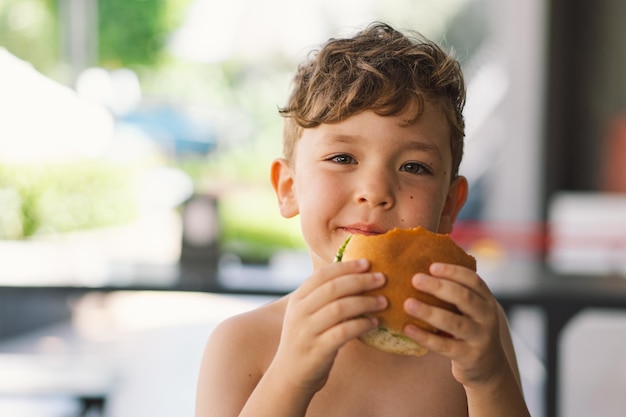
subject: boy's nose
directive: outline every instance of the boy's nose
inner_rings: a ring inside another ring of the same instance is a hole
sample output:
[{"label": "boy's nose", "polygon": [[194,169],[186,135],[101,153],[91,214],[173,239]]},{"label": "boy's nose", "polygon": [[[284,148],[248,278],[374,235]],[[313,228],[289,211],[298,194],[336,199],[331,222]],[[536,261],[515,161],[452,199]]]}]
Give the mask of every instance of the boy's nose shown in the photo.
[{"label": "boy's nose", "polygon": [[357,188],[356,199],[359,204],[368,204],[373,207],[377,207],[388,208],[392,207],[394,203],[393,188],[392,184],[382,175],[378,174],[379,175],[371,175],[363,179],[360,186]]}]

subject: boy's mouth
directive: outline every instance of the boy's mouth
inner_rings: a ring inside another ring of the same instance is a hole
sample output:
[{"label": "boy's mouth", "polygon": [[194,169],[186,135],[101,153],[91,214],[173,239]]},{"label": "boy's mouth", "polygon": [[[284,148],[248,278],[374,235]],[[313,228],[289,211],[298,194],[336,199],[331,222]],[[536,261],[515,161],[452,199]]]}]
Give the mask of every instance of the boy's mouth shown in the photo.
[{"label": "boy's mouth", "polygon": [[388,230],[380,228],[374,225],[366,224],[352,224],[354,225],[345,226],[341,228],[344,231],[349,234],[373,235],[384,234]]}]

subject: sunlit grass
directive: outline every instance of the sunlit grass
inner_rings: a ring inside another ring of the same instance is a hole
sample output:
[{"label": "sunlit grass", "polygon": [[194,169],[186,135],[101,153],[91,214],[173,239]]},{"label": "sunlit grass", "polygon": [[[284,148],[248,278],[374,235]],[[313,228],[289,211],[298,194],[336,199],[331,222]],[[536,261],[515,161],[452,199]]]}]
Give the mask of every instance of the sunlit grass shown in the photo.
[{"label": "sunlit grass", "polygon": [[54,164],[39,164],[12,166],[8,165],[0,165],[0,202],[3,208],[0,218],[0,238],[9,239],[17,239],[29,237],[38,234],[53,234],[119,224],[133,220],[137,215],[137,208],[134,184],[132,180],[132,169],[95,161],[79,161],[74,163]]},{"label": "sunlit grass", "polygon": [[275,251],[283,249],[304,249],[304,242],[301,236],[299,223],[298,219],[284,219],[279,213],[275,197],[269,186],[265,187],[247,187],[222,196],[219,201],[219,213],[221,229],[221,243],[223,251],[235,253],[245,261],[256,262],[266,261]]}]

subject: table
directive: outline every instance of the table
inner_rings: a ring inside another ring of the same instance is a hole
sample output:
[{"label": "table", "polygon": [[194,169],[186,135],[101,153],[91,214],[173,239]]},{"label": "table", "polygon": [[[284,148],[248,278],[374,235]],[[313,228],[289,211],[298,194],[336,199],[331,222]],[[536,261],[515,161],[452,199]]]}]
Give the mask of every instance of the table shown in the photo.
[{"label": "table", "polygon": [[558,417],[560,412],[558,401],[560,393],[559,374],[559,343],[565,326],[580,312],[589,308],[612,309],[626,309],[626,278],[618,275],[605,275],[599,276],[564,274],[555,272],[545,265],[536,262],[500,269],[498,278],[487,279],[494,294],[507,312],[518,306],[533,306],[541,309],[545,315],[545,344],[544,348],[546,372],[546,382],[544,396],[544,416],[549,417]]},{"label": "table", "polygon": [[[522,306],[537,307],[543,311],[546,323],[545,328],[544,347],[546,378],[544,395],[545,417],[559,417],[559,408],[558,399],[560,394],[559,373],[559,343],[565,326],[581,311],[588,308],[613,309],[626,309],[626,278],[618,275],[605,275],[601,276],[562,274],[556,272],[543,263],[533,261],[507,262],[480,272],[505,310],[510,313],[515,307]],[[227,288],[215,279],[205,279],[200,286],[198,279],[189,279],[184,276],[185,272],[181,270],[180,285],[175,288],[150,288],[152,289],[188,291],[192,292],[249,295],[281,296],[285,290],[273,288],[251,287],[247,288],[240,286]],[[43,292],[76,295],[88,292],[113,292],[121,290],[138,291],[148,289],[143,286],[134,286],[130,283],[125,287],[87,288],[66,287],[34,288],[0,287],[0,293],[5,292],[7,297]],[[258,283],[264,280],[251,279],[249,284]]]}]

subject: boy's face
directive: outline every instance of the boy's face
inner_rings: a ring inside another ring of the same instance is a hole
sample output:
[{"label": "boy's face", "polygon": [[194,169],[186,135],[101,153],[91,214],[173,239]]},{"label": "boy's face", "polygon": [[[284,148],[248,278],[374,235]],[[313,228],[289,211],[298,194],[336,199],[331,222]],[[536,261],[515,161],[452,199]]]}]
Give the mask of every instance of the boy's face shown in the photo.
[{"label": "boy's face", "polygon": [[305,130],[296,146],[294,158],[289,162],[283,159],[276,160],[272,167],[272,182],[276,191],[282,216],[288,217],[300,215],[302,231],[316,266],[332,261],[336,252],[349,234],[373,234],[385,232],[395,227],[408,228],[420,225],[432,231],[450,233],[455,218],[465,201],[468,183],[462,176],[451,181],[451,152],[449,142],[449,128],[443,115],[435,106],[427,106],[422,118],[410,125],[402,124],[402,117],[382,117],[368,110],[338,123],[321,125],[315,128]]}]

